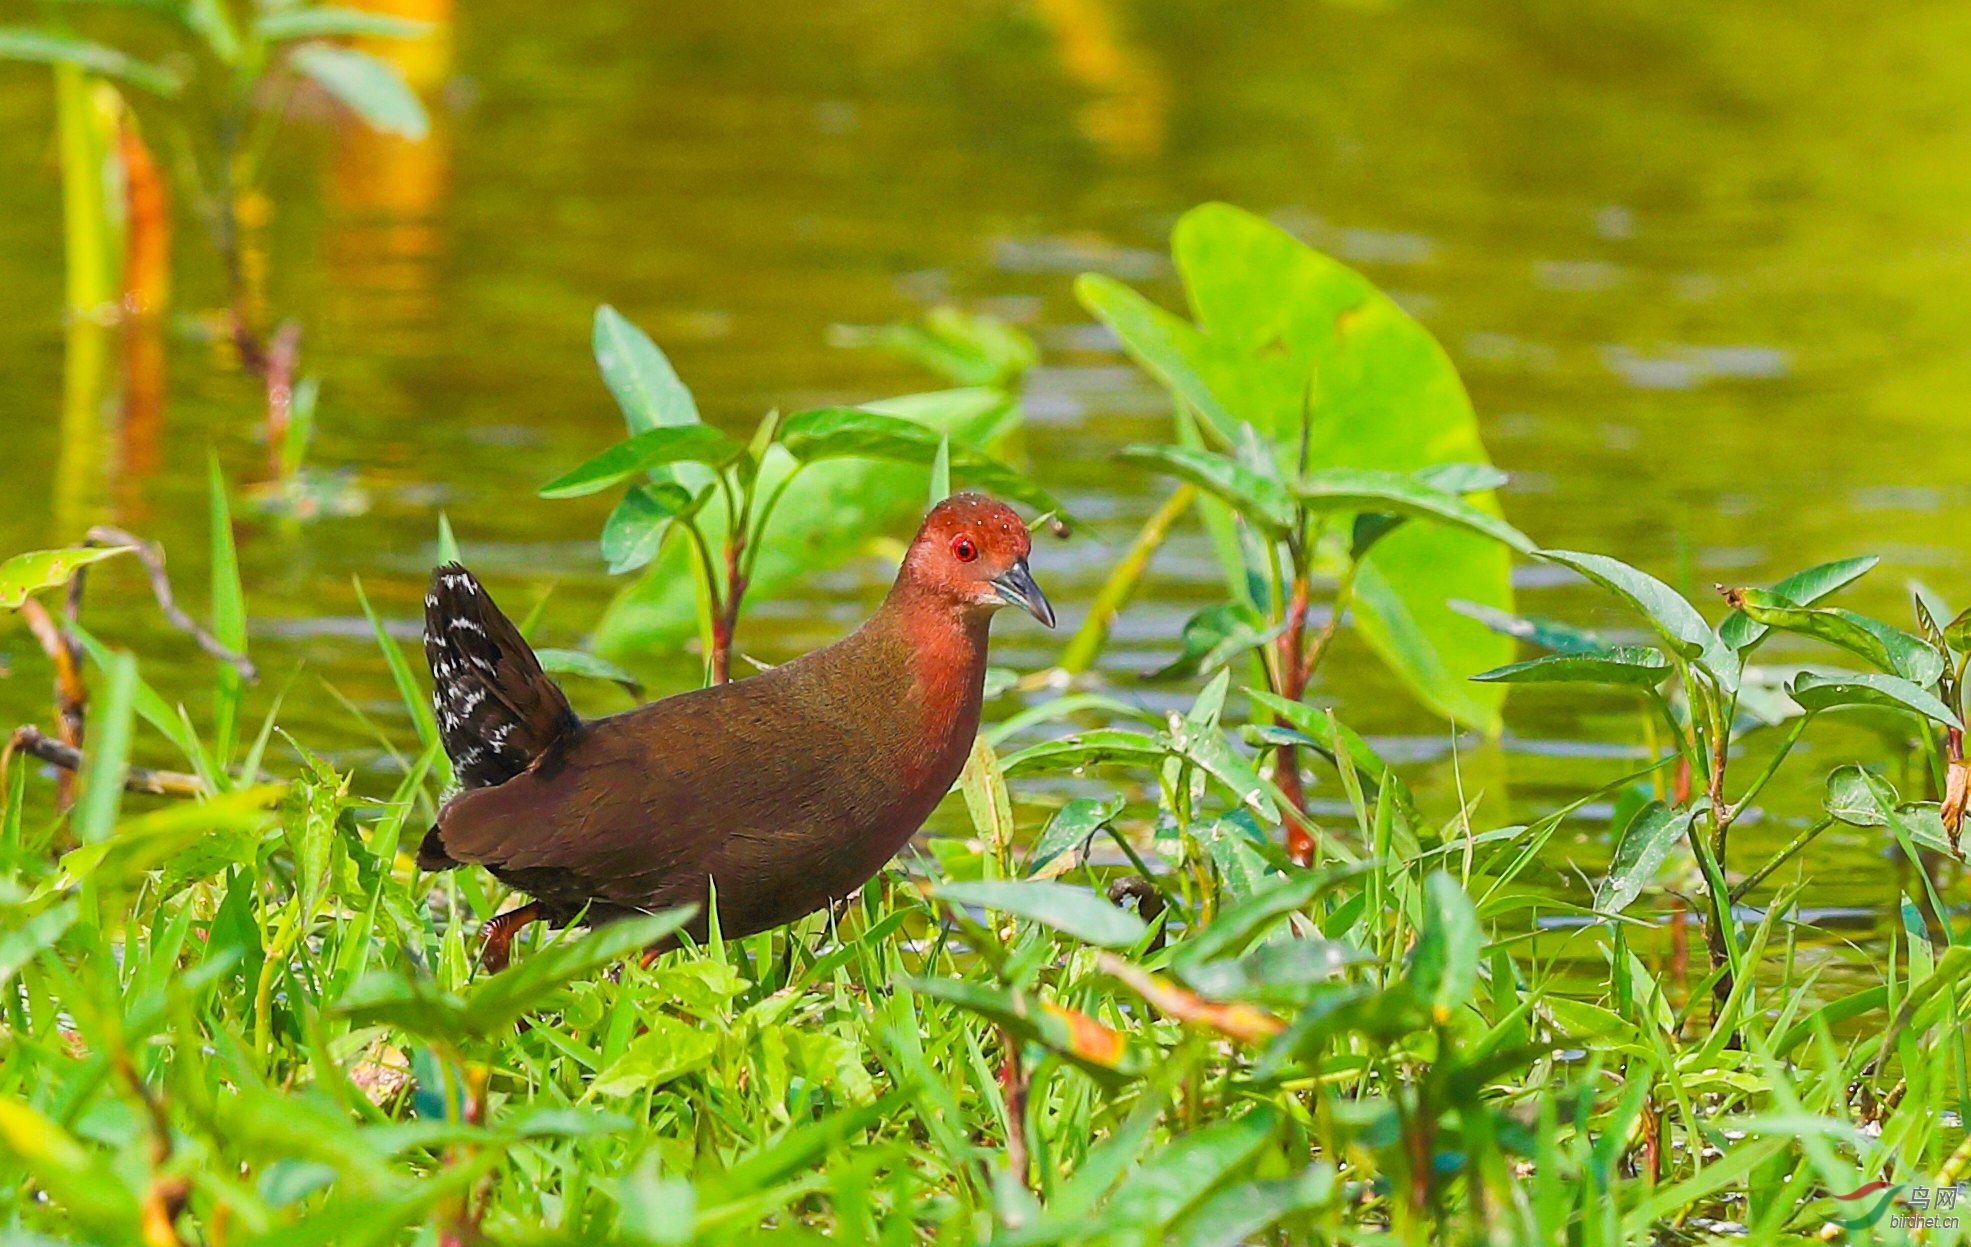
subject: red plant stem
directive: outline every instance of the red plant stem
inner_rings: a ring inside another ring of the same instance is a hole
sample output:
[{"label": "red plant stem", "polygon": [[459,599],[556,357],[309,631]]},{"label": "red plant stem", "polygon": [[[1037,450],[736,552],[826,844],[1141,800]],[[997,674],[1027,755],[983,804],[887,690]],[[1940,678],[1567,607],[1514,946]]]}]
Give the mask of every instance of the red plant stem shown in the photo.
[{"label": "red plant stem", "polygon": [[265,436],[267,446],[269,479],[278,481],[283,477],[285,444],[292,414],[293,386],[298,359],[299,324],[288,320],[276,333],[265,355],[265,385],[267,409]]},{"label": "red plant stem", "polygon": [[[1307,656],[1304,641],[1309,592],[1306,575],[1297,573],[1292,584],[1283,632],[1276,642],[1281,697],[1298,702],[1304,692],[1308,676]],[[1297,813],[1305,815],[1306,801],[1298,765],[1298,750],[1293,744],[1281,744],[1276,749],[1276,783],[1282,795]],[[1315,842],[1301,821],[1289,819],[1287,830],[1287,853],[1299,866],[1311,865]],[[1283,728],[1291,726],[1285,719],[1276,716],[1276,723]]]},{"label": "red plant stem", "polygon": [[1028,1184],[1029,1152],[1026,1128],[1028,1078],[1020,1059],[1019,1039],[1005,1028],[1001,1028],[1002,1060],[1000,1080],[1006,1106],[1007,1128],[1005,1144],[1009,1171],[1022,1188]]},{"label": "red plant stem", "polygon": [[[36,599],[29,597],[18,611],[55,667],[54,694],[58,740],[62,747],[79,753],[83,740],[87,694],[81,678],[79,645],[68,636]],[[63,768],[57,776],[57,807],[66,811],[73,801],[74,770]],[[14,747],[28,748],[17,732]]]}]

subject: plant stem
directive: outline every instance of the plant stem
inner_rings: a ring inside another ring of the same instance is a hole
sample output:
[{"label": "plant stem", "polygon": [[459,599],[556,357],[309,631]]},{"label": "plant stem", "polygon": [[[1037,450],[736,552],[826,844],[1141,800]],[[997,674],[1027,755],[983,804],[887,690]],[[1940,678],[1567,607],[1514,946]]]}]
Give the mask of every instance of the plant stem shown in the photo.
[{"label": "plant stem", "polygon": [[1091,667],[1102,648],[1115,620],[1134,594],[1155,552],[1162,545],[1175,521],[1188,510],[1197,494],[1194,485],[1181,484],[1145,523],[1131,545],[1099,590],[1088,614],[1066,646],[1058,667],[1069,675],[1083,674]]},{"label": "plant stem", "polygon": [[1836,821],[1829,815],[1801,831],[1785,846],[1756,871],[1731,890],[1730,899],[1735,904],[1752,891],[1789,859],[1803,849]]},{"label": "plant stem", "polygon": [[1776,773],[1799,739],[1813,717],[1813,712],[1807,712],[1796,719],[1767,765],[1749,786],[1737,802],[1725,808],[1723,818],[1727,825],[1734,821],[1754,800]]}]

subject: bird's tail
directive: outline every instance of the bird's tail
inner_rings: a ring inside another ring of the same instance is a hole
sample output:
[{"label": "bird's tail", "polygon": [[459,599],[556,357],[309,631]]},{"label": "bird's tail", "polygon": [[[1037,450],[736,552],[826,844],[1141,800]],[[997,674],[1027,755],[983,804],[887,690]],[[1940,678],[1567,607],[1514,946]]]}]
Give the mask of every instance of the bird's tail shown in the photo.
[{"label": "bird's tail", "polygon": [[425,603],[425,649],[434,684],[433,703],[439,733],[459,784],[467,788],[495,786],[518,776],[558,740],[580,725],[561,689],[545,674],[534,652],[472,574],[455,562],[437,567]]}]

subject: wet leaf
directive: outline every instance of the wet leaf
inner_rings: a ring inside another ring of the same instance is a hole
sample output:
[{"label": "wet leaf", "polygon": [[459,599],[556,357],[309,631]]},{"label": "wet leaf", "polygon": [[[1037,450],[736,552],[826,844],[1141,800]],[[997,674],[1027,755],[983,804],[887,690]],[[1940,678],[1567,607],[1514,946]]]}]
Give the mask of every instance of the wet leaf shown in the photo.
[{"label": "wet leaf", "polygon": [[1283,938],[1261,943],[1237,957],[1194,963],[1187,961],[1182,973],[1186,982],[1204,996],[1217,1000],[1249,1001],[1289,1008],[1300,1007],[1308,998],[1307,987],[1331,981],[1349,966],[1372,960],[1365,953],[1341,941],[1312,938]]},{"label": "wet leaf", "polygon": [[1125,807],[1125,799],[1119,796],[1103,800],[1080,798],[1070,800],[1051,818],[1029,851],[1026,866],[1028,876],[1044,877],[1057,872],[1048,868],[1058,860],[1066,866],[1068,857],[1079,849],[1102,828],[1114,820]]},{"label": "wet leaf", "polygon": [[1202,673],[1214,673],[1246,652],[1270,642],[1278,633],[1278,629],[1267,629],[1257,611],[1247,602],[1228,602],[1205,608],[1186,621],[1181,633],[1182,653],[1169,664],[1149,674],[1146,678],[1156,681],[1187,679]]},{"label": "wet leaf", "polygon": [[635,570],[649,563],[658,553],[672,520],[696,510],[693,495],[677,482],[665,481],[631,486],[605,523],[600,540],[601,551],[612,575]]},{"label": "wet leaf", "polygon": [[1494,669],[1471,677],[1479,681],[1511,683],[1583,683],[1624,686],[1644,689],[1656,687],[1670,676],[1672,669],[1665,656],[1653,648],[1624,646],[1590,653],[1568,653],[1552,654]]},{"label": "wet leaf", "polygon": [[[1875,792],[1875,785],[1888,783],[1855,764],[1843,764],[1827,775],[1822,806],[1830,816],[1843,823],[1859,827],[1878,827],[1887,825],[1887,817],[1882,811]],[[1889,793],[1890,804],[1894,805],[1895,797],[1893,787]]]},{"label": "wet leaf", "polygon": [[1868,706],[1910,711],[1946,726],[1962,726],[1946,705],[1929,692],[1904,679],[1893,675],[1852,673],[1824,674],[1801,672],[1788,687],[1788,692],[1803,709],[1815,712],[1853,706]]},{"label": "wet leaf", "polygon": [[1659,801],[1651,801],[1636,812],[1619,836],[1607,873],[1596,889],[1595,909],[1604,914],[1618,914],[1625,910],[1656,877],[1664,861],[1685,838],[1696,811],[1690,807],[1674,810]]},{"label": "wet leaf", "polygon": [[644,332],[606,303],[596,309],[591,346],[601,375],[618,404],[632,436],[660,427],[700,423],[699,413],[689,389],[682,383],[666,356]]},{"label": "wet leaf", "polygon": [[1072,937],[1100,947],[1121,948],[1134,946],[1146,936],[1149,929],[1140,917],[1085,889],[1050,881],[1026,880],[953,883],[938,886],[932,894],[949,903],[980,907],[1036,921]]}]

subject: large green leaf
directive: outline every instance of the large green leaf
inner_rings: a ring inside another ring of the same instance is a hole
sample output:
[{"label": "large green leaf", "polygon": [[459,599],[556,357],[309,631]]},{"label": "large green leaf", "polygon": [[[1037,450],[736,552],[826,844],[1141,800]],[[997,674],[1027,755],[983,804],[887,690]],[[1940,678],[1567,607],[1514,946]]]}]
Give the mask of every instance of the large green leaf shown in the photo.
[{"label": "large green leaf", "polygon": [[[1360,275],[1246,211],[1209,203],[1186,213],[1173,232],[1173,250],[1197,323],[1192,325],[1105,279],[1083,278],[1076,288],[1086,307],[1118,335],[1127,351],[1228,442],[1246,422],[1271,438],[1284,461],[1293,459],[1313,377],[1309,465],[1407,472],[1432,464],[1487,462],[1472,407],[1452,363],[1428,332]],[[1469,682],[1469,675],[1512,660],[1511,642],[1446,607],[1456,597],[1505,611],[1512,607],[1508,551],[1492,540],[1435,524],[1405,524],[1375,544],[1358,579],[1355,620],[1365,639],[1426,706],[1487,731],[1498,729],[1503,689]],[[1496,511],[1488,495],[1470,500],[1480,511]]]},{"label": "large green leaf", "polygon": [[[883,536],[904,536],[922,510],[926,481],[924,467],[879,460],[839,459],[809,465],[790,483],[770,522],[750,577],[747,602],[754,606],[817,570],[839,565]],[[696,612],[689,549],[673,540],[611,605],[593,638],[596,653],[625,664],[674,645],[695,632]],[[1015,399],[999,390],[972,389],[936,392],[867,404],[866,409],[910,419],[963,444],[983,447],[1018,424],[1022,415]],[[797,465],[791,456],[776,447],[760,468],[760,492],[770,495]],[[714,507],[699,520],[713,542],[722,537],[722,518]]]},{"label": "large green leaf", "polygon": [[595,314],[591,347],[603,379],[620,407],[631,435],[661,426],[699,423],[699,414],[693,398],[664,354],[646,334],[610,305],[601,305]]}]

